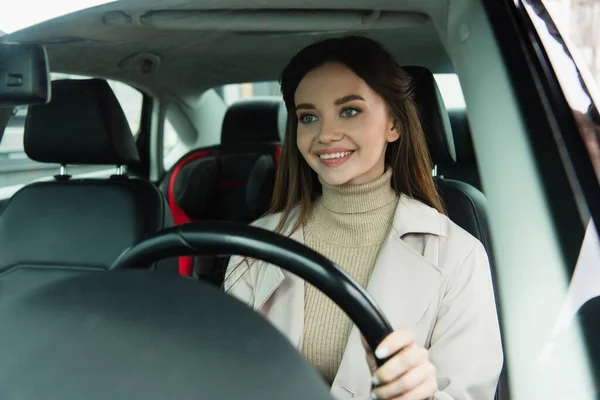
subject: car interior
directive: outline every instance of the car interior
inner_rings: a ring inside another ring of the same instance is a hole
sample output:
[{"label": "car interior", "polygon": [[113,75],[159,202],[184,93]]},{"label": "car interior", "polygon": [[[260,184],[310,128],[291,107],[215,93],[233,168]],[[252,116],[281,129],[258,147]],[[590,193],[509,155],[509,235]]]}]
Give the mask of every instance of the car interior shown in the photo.
[{"label": "car interior", "polygon": [[[230,84],[275,81],[291,56],[315,40],[356,32],[382,42],[411,77],[433,165],[432,173],[450,219],[483,243],[489,257],[505,347],[505,368],[499,382],[497,398],[565,398],[590,389],[587,382],[573,393],[573,385],[529,384],[550,374],[581,371],[586,352],[560,352],[551,363],[538,363],[570,279],[562,271],[574,269],[556,229],[552,200],[544,189],[544,168],[539,165],[540,151],[528,139],[529,128],[501,48],[482,2],[475,0],[369,1],[351,0],[341,5],[331,0],[273,5],[266,11],[250,1],[234,0],[218,3],[170,0],[122,0],[79,11],[0,37],[0,43],[44,46],[50,71],[90,78],[47,81],[50,100],[44,105],[42,88],[36,87],[37,100],[20,98],[20,104],[29,104],[23,130],[23,150],[29,160],[57,166],[50,176],[20,185],[0,199],[0,314],[12,317],[19,329],[45,329],[41,311],[29,321],[2,304],[2,288],[7,288],[7,302],[14,305],[21,294],[14,287],[46,287],[44,293],[25,305],[42,311],[42,300],[63,292],[55,306],[71,309],[78,324],[56,347],[70,353],[64,341],[82,334],[98,316],[112,313],[122,320],[139,317],[145,322],[138,327],[105,329],[127,336],[130,350],[113,338],[101,344],[123,354],[125,362],[112,373],[140,367],[133,361],[140,351],[152,360],[168,360],[184,371],[178,379],[166,366],[144,365],[139,371],[170,380],[172,386],[151,383],[143,390],[147,399],[168,395],[170,388],[180,388],[182,396],[200,391],[218,397],[217,387],[229,385],[221,378],[191,382],[199,358],[188,354],[185,346],[199,346],[215,368],[231,368],[239,375],[249,371],[235,364],[235,351],[262,365],[267,358],[289,369],[257,367],[256,398],[278,398],[291,389],[301,394],[306,382],[315,387],[314,398],[326,398],[318,380],[299,360],[291,362],[291,348],[272,331],[232,305],[230,318],[221,318],[215,309],[228,302],[215,295],[220,289],[233,244],[256,237],[265,243],[276,239],[254,231],[246,225],[265,214],[269,208],[284,137],[287,112],[280,95],[252,96],[227,104],[215,88]],[[144,94],[138,132],[132,131],[123,108],[107,80],[123,82]],[[448,107],[435,77],[440,74],[457,75],[466,104],[464,108]],[[265,358],[233,340],[237,322],[266,339],[257,344]],[[0,398],[3,385],[14,388],[23,369],[13,362],[0,367]],[[151,351],[150,335],[167,335],[161,327],[148,334],[148,327],[165,326],[182,340]],[[109,173],[93,177],[69,175],[72,167],[84,165],[105,166]],[[70,396],[85,393],[109,393],[94,380],[77,382]],[[31,375],[45,379],[36,390],[62,378],[45,370],[51,364],[43,359]],[[141,279],[126,275],[110,280],[107,274],[81,275],[88,271],[107,271],[129,269],[145,273]],[[163,150],[168,122],[177,134],[177,151],[166,158]],[[230,244],[210,238],[210,230],[229,233],[229,223],[241,228]],[[96,293],[102,285],[112,285],[113,300],[108,303],[80,293]],[[150,254],[149,246],[164,236],[176,250]],[[226,341],[233,349],[221,358],[205,344]],[[0,133],[7,121],[9,103],[0,95]],[[54,339],[74,326],[60,321],[48,333]],[[141,373],[130,375],[132,388],[148,382]],[[64,371],[76,371],[84,360],[70,358]],[[277,380],[288,390],[259,388]],[[569,233],[581,245],[584,228]],[[182,283],[190,281],[209,284],[197,290]],[[270,256],[293,265],[293,256]],[[536,321],[524,335],[522,331],[533,314]],[[280,249],[303,252],[282,241]],[[570,191],[563,197],[575,204],[576,194]],[[102,347],[88,353],[102,359]],[[92,336],[79,349],[92,348]],[[63,276],[74,276],[70,290]],[[163,283],[146,277],[157,272]],[[28,350],[19,344],[14,357]],[[86,317],[85,303],[96,311]],[[3,332],[16,341],[15,330]],[[567,182],[563,175],[555,175],[556,182]],[[546,298],[542,308],[534,297]],[[194,310],[184,304],[202,305]]]}]

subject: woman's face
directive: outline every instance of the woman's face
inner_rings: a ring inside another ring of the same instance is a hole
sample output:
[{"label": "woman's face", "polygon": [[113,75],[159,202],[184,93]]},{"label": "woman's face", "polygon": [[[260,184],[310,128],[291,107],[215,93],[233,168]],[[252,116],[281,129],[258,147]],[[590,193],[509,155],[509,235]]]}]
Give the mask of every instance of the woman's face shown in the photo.
[{"label": "woman's face", "polygon": [[399,139],[399,133],[383,99],[349,68],[339,63],[329,63],[311,70],[301,81],[295,93],[296,114],[298,119],[297,134],[297,145],[300,152],[312,169],[328,184],[335,185],[364,183],[378,178],[385,171],[385,153],[388,143]]}]

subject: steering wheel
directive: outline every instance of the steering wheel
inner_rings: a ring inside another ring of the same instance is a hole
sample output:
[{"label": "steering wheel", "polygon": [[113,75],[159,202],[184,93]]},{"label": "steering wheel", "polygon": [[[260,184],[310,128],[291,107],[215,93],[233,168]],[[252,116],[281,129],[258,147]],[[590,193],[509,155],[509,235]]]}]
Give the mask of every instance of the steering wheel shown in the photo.
[{"label": "steering wheel", "polygon": [[242,303],[210,284],[167,273],[147,271],[147,265],[164,258],[200,254],[236,254],[263,260],[286,269],[316,286],[341,307],[357,325],[373,349],[392,331],[391,326],[364,290],[330,261],[296,241],[259,228],[225,223],[197,223],[166,229],[125,251],[115,262],[111,271],[102,272],[76,267],[19,267],[0,274],[0,378],[0,396],[1,400],[46,398],[50,400],[101,399],[129,400],[134,399],[157,400],[167,398],[195,399],[234,398],[269,400],[330,399],[329,389],[317,372],[287,339],[264,318]]},{"label": "steering wheel", "polygon": [[[298,276],[316,287],[337,304],[350,318],[356,325],[371,348],[376,349],[383,339],[392,332],[392,327],[366,291],[349,275],[325,257],[296,241],[279,234],[256,227],[223,222],[202,222],[186,224],[163,230],[156,235],[128,249],[113,264],[112,269],[141,268],[166,258],[178,256],[221,254],[233,254],[262,260],[278,266]],[[380,366],[387,360],[377,360]]]}]

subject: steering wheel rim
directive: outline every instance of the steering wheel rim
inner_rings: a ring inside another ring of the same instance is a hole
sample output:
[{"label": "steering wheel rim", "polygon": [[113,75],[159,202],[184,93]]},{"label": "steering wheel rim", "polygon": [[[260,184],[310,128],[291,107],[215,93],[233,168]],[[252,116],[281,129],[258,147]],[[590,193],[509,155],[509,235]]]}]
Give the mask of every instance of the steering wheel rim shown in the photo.
[{"label": "steering wheel rim", "polygon": [[[282,235],[257,227],[226,222],[193,222],[165,229],[124,251],[110,269],[142,268],[162,259],[181,256],[225,254],[233,254],[262,260],[278,266],[300,277],[320,290],[340,307],[356,325],[371,349],[376,349],[383,339],[393,331],[391,325],[369,294],[353,278],[327,258],[298,242]],[[378,360],[378,364],[382,365],[386,360]]]}]

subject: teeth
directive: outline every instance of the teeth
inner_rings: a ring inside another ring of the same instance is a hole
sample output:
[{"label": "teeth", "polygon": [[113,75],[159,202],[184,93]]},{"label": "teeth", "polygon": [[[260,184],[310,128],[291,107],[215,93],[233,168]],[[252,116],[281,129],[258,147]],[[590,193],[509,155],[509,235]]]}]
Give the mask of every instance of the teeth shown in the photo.
[{"label": "teeth", "polygon": [[346,152],[336,153],[322,154],[318,156],[322,159],[332,159],[341,158],[349,155],[352,154],[352,151],[348,151]]}]

